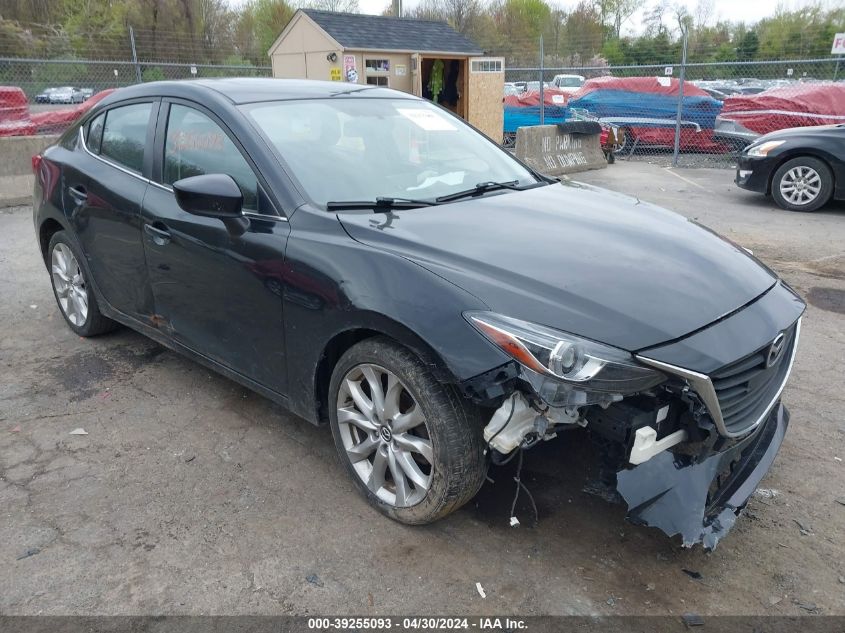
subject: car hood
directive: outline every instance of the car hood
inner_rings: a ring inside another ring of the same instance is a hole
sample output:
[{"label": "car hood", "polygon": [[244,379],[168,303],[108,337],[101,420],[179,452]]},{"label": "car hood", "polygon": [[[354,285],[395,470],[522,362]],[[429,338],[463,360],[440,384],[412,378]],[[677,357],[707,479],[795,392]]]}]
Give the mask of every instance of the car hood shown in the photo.
[{"label": "car hood", "polygon": [[725,316],[760,296],[776,282],[776,276],[741,248],[677,214],[630,197],[586,185],[569,183],[476,198],[445,205],[381,214],[342,213],[337,216],[353,240],[393,252],[411,260],[476,296],[494,311],[634,351],[679,338]]}]

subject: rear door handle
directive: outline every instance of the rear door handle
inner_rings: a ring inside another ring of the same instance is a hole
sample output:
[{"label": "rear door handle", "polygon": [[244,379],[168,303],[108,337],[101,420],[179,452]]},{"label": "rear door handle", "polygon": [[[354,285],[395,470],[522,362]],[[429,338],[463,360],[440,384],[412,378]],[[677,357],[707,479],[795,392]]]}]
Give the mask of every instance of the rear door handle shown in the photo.
[{"label": "rear door handle", "polygon": [[160,246],[166,245],[171,239],[171,234],[162,223],[158,222],[154,224],[144,224],[144,230],[151,238],[154,243]]},{"label": "rear door handle", "polygon": [[76,187],[69,187],[68,190],[69,194],[77,201],[80,202],[87,200],[87,193],[84,187],[80,185]]}]

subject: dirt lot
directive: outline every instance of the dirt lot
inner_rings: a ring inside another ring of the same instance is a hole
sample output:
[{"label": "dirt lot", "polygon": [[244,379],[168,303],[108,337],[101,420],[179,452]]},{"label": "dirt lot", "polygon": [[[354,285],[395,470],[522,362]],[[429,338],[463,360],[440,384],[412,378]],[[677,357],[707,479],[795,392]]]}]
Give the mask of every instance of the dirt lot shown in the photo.
[{"label": "dirt lot", "polygon": [[[735,189],[728,170],[669,170],[643,163],[619,163],[606,170],[579,175],[579,179],[623,191],[676,210],[732,237],[779,271],[809,302],[795,372],[784,396],[793,416],[783,449],[748,511],[714,553],[684,549],[658,531],[625,524],[623,509],[581,492],[591,452],[585,437],[573,434],[528,453],[525,478],[539,505],[540,523],[532,529],[526,505],[516,511],[526,526],[510,529],[507,522],[514,484],[508,471],[497,471],[473,503],[436,526],[408,528],[382,518],[357,497],[336,461],[329,431],[292,418],[266,400],[126,329],[92,341],[76,338],[62,322],[37,252],[29,208],[0,211],[0,565],[0,614],[152,614],[156,613],[515,614],[845,614],[845,398],[841,389],[845,354],[845,204],[807,215],[779,211],[766,198]],[[476,581],[486,589],[486,600],[476,593]],[[81,426],[88,435],[69,434]]]}]

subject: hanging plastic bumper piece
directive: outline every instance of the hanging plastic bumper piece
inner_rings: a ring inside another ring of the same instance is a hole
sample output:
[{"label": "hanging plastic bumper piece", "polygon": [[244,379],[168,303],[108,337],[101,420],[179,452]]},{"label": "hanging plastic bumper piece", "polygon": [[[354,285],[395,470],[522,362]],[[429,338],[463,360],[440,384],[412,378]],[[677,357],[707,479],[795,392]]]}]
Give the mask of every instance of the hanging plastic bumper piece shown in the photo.
[{"label": "hanging plastic bumper piece", "polygon": [[699,461],[692,457],[678,456],[666,450],[632,469],[622,470],[617,475],[617,489],[628,505],[628,520],[634,523],[659,528],[669,536],[680,535],[686,548],[700,543],[707,549],[714,549],[720,540],[728,533],[762,479],[769,470],[782,443],[789,420],[789,412],[779,402],[762,425],[752,434],[725,450]]}]

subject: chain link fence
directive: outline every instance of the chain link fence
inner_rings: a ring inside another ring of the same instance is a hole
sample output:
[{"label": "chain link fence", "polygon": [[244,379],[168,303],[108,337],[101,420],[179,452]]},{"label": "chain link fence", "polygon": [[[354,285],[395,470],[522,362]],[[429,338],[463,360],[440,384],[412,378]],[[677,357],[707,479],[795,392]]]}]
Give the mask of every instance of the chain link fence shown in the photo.
[{"label": "chain link fence", "polygon": [[25,59],[17,58],[0,58],[0,85],[20,87],[31,103],[46,89],[54,87],[71,86],[96,92],[149,81],[220,77],[256,77],[271,76],[270,66],[149,62]]},{"label": "chain link fence", "polygon": [[[751,62],[669,63],[641,65],[603,65],[590,58],[589,65],[508,66],[506,57],[503,140],[506,146],[513,142],[517,127],[570,120],[597,120],[610,131],[615,158],[626,160],[646,160],[665,165],[731,167],[738,151],[762,134],[793,126],[845,123],[845,65],[836,58],[802,59]],[[0,56],[0,136],[59,132],[95,103],[101,92],[146,81],[218,77],[271,76],[270,66],[243,64],[140,61],[131,49],[128,60],[49,59]]]},{"label": "chain link fence", "polygon": [[845,65],[834,58],[745,62],[685,63],[618,66],[608,65],[549,67],[514,67],[506,69],[504,144],[513,143],[517,127],[582,119],[596,120],[613,132],[615,157],[624,160],[644,160],[667,165],[721,167],[733,167],[737,153],[764,133],[791,127],[845,123]]},{"label": "chain link fence", "polygon": [[136,29],[131,26],[118,32],[101,33],[77,28],[71,34],[55,26],[4,22],[0,20],[0,52],[0,136],[40,134],[61,132],[111,90],[142,82],[219,77],[268,77],[272,75],[265,50],[250,33],[239,34],[231,29],[219,29],[213,33],[156,29]]},{"label": "chain link fence", "polygon": [[0,57],[0,136],[11,136],[60,133],[111,90],[138,83],[151,81],[222,77],[268,77],[272,75],[270,66],[156,62],[69,60],[54,60]]}]

